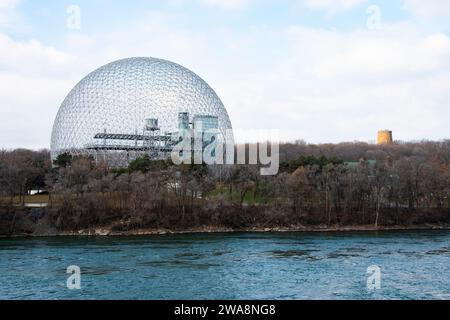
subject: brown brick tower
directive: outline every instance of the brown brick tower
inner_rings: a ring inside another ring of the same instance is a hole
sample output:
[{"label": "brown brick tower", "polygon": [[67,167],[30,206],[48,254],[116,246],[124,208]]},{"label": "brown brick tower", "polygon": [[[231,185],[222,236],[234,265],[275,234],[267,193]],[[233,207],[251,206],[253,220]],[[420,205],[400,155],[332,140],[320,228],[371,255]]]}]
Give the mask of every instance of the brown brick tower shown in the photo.
[{"label": "brown brick tower", "polygon": [[386,130],[382,130],[378,132],[377,143],[378,145],[389,144],[393,144],[393,136],[392,131]]}]

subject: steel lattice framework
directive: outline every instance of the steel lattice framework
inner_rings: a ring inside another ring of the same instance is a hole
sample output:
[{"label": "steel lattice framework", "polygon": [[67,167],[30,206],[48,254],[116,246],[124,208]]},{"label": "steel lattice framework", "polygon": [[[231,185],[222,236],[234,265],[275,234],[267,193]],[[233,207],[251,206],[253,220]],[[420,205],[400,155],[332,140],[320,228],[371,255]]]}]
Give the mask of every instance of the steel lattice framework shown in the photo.
[{"label": "steel lattice framework", "polygon": [[[52,159],[65,152],[69,152],[75,155],[84,154],[93,154],[93,148],[98,142],[98,137],[118,137],[118,145],[124,146],[123,150],[132,149],[134,143],[120,138],[129,135],[136,138],[142,135],[145,119],[150,118],[158,118],[161,135],[176,132],[178,128],[178,118],[180,112],[188,112],[192,118],[197,115],[218,116],[219,133],[223,139],[227,130],[232,128],[230,120],[226,110],[218,96],[208,84],[193,72],[175,63],[160,59],[159,58],[130,58],[116,61],[99,68],[88,75],[75,86],[62,103],[54,123],[51,140],[51,151]],[[104,156],[108,153],[107,148],[98,148]],[[111,148],[111,152],[117,152],[116,148]]]}]

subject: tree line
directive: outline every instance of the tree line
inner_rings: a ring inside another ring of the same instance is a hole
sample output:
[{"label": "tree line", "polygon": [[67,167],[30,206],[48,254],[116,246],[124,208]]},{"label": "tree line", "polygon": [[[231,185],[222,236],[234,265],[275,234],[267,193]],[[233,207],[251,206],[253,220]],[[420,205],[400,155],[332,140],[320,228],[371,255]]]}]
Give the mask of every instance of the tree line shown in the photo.
[{"label": "tree line", "polygon": [[46,210],[46,218],[56,230],[74,230],[106,226],[115,231],[123,231],[148,228],[180,230],[203,227],[231,228],[236,229],[311,226],[357,226],[361,225],[386,226],[445,224],[450,223],[450,141],[402,143],[380,146],[363,143],[350,143],[314,145],[301,142],[280,145],[280,173],[275,176],[261,176],[257,165],[188,165],[176,166],[167,161],[152,161],[147,156],[133,161],[126,169],[112,169],[102,162],[97,163],[91,158],[62,155],[52,164],[49,151],[14,150],[0,152],[0,212],[7,216],[25,204],[25,197],[33,190],[47,192],[49,205]]}]

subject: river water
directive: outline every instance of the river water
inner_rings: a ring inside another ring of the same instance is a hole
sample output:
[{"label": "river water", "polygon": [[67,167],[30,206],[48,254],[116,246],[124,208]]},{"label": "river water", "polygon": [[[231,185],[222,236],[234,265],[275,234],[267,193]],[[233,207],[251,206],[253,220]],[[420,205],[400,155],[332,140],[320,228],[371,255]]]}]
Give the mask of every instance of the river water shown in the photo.
[{"label": "river water", "polygon": [[[362,233],[272,233],[202,234],[135,237],[125,237],[0,239],[0,299],[450,299],[450,231],[445,231],[409,232]],[[67,286],[67,268],[72,265],[78,266],[81,270],[80,281],[81,289],[69,290]],[[379,278],[375,268],[367,274],[369,266],[377,266],[381,270]]]}]

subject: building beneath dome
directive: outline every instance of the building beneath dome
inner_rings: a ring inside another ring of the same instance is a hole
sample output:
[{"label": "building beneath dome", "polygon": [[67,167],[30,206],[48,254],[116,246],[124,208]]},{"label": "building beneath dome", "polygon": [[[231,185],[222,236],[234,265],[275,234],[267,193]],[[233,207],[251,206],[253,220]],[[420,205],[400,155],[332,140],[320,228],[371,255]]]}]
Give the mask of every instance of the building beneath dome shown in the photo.
[{"label": "building beneath dome", "polygon": [[74,87],[62,103],[54,123],[51,140],[51,156],[54,161],[60,154],[69,153],[74,156],[81,155],[91,156],[98,161],[103,160],[113,167],[126,167],[130,161],[147,154],[153,159],[167,158],[177,143],[182,130],[206,130],[216,132],[215,140],[230,143],[231,123],[227,112],[219,97],[209,85],[193,72],[175,63],[155,58],[128,58],[108,64],[90,73]]}]

